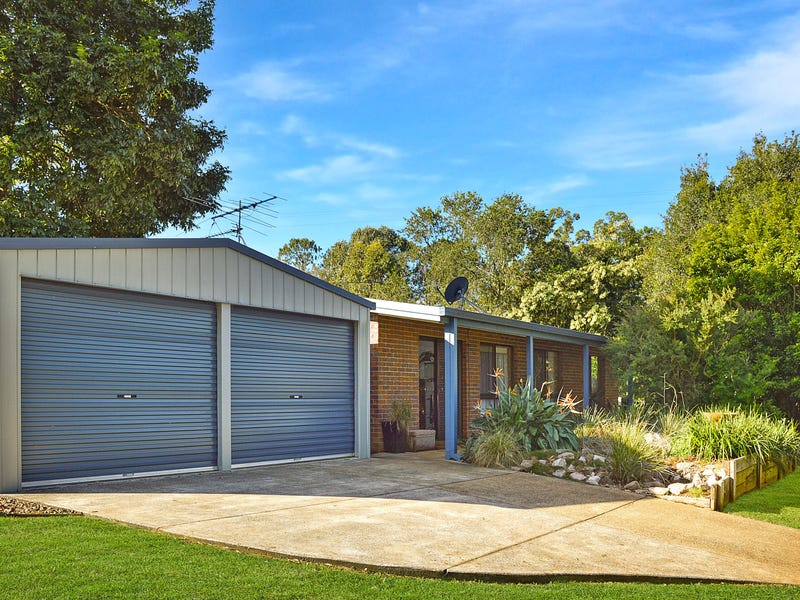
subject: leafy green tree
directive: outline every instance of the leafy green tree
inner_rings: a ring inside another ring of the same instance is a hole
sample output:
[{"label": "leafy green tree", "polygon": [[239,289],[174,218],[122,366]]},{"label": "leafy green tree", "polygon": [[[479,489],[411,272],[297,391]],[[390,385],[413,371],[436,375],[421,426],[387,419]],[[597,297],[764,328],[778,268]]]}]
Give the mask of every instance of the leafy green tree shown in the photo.
[{"label": "leafy green tree", "polygon": [[[652,348],[637,343],[636,322],[624,323],[615,342],[619,365],[625,369],[626,361],[640,382],[656,375],[645,367],[649,361],[661,371],[670,372],[671,367],[664,362],[659,335],[667,336],[679,344],[683,362],[673,358],[673,362],[687,365],[685,373],[672,375],[692,402],[758,402],[779,407],[792,416],[800,417],[800,296],[800,138],[795,132],[781,141],[768,142],[763,135],[756,135],[751,152],[742,152],[719,185],[711,180],[704,161],[682,172],[681,190],[665,217],[663,229],[651,241],[645,257],[646,290]],[[632,313],[628,319],[641,318]]]},{"label": "leafy green tree", "polygon": [[312,240],[308,238],[292,238],[288,243],[283,245],[279,250],[278,255],[278,259],[305,272],[312,274],[316,274],[319,269],[319,262],[322,255],[322,249]]},{"label": "leafy green tree", "polygon": [[536,322],[601,334],[610,334],[628,309],[642,302],[642,276],[639,264],[645,238],[651,233],[649,229],[637,230],[625,213],[608,212],[605,219],[598,220],[594,225],[593,232],[582,230],[576,234],[574,243],[570,246],[571,260],[566,262],[569,266],[544,279],[536,280],[522,294],[518,307],[510,311],[510,316]]},{"label": "leafy green tree", "polygon": [[325,252],[317,275],[332,283],[359,295],[379,299],[411,302],[414,298],[408,254],[411,248],[410,242],[393,229],[383,226],[379,228],[367,227],[355,230],[348,241],[343,240],[335,243]]},{"label": "leafy green tree", "polygon": [[442,289],[456,276],[466,276],[470,282],[469,297],[488,312],[501,315],[508,314],[517,306],[524,290],[535,281],[546,277],[570,258],[564,232],[570,229],[575,216],[560,209],[545,211],[528,206],[518,194],[504,194],[487,205],[476,192],[459,192],[442,198],[439,208],[420,207],[407,219],[404,232],[415,245],[414,257],[420,298],[427,303],[439,303],[443,301],[436,287]]},{"label": "leafy green tree", "polygon": [[0,4],[0,236],[145,236],[173,226],[188,230],[197,216],[212,212],[228,178],[228,169],[209,159],[222,145],[225,133],[193,112],[207,100],[210,90],[192,76],[198,68],[198,54],[212,46],[213,0],[126,0],[118,3],[110,0],[14,0]]}]

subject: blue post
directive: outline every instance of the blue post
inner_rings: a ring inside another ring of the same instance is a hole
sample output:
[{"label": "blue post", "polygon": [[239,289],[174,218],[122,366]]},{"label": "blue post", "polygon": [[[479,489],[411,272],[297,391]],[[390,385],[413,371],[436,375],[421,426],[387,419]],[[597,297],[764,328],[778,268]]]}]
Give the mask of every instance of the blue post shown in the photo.
[{"label": "blue post", "polygon": [[584,345],[583,350],[583,405],[584,411],[589,408],[591,391],[591,371],[590,352],[589,345]]},{"label": "blue post", "polygon": [[445,455],[446,459],[460,460],[460,456],[457,451],[458,429],[458,327],[456,318],[451,318],[445,325],[445,353],[444,357],[445,377]]},{"label": "blue post", "polygon": [[534,339],[532,335],[528,335],[527,340],[527,376],[529,383],[530,381],[531,386],[535,387],[534,376]]}]

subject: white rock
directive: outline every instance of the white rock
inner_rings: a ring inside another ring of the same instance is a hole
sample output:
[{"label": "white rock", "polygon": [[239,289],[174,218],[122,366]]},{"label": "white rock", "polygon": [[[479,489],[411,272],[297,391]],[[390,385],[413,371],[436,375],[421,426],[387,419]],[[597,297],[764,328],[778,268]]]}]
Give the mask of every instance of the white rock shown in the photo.
[{"label": "white rock", "polygon": [[560,457],[556,459],[551,463],[553,467],[560,468],[566,467],[567,463],[565,459]]},{"label": "white rock", "polygon": [[558,454],[557,458],[562,459],[573,459],[575,456],[573,452],[567,451],[559,454]]},{"label": "white rock", "polygon": [[581,473],[579,472],[573,472],[568,476],[572,479],[578,481],[583,481],[587,479],[587,477]]},{"label": "white rock", "polygon": [[686,490],[688,486],[682,483],[673,483],[666,487],[671,495],[676,496],[683,494],[682,493]]},{"label": "white rock", "polygon": [[641,485],[638,481],[634,480],[625,485],[624,488],[626,490],[635,490],[640,489]]},{"label": "white rock", "polygon": [[718,481],[716,476],[712,474],[712,475],[708,476],[706,480],[706,485],[710,486],[709,487],[717,485]]},{"label": "white rock", "polygon": [[693,465],[694,467],[694,463],[690,462],[678,462],[676,465],[676,470],[680,471],[681,472],[691,472]]},{"label": "white rock", "polygon": [[708,477],[712,475],[715,475],[714,470],[710,468],[705,468],[701,473],[702,476],[707,478]]},{"label": "white rock", "polygon": [[568,464],[567,470],[571,473],[576,471],[576,469],[571,463],[569,466]]},{"label": "white rock", "polygon": [[703,483],[703,479],[700,475],[699,473],[695,473],[692,479],[692,486],[697,487],[701,487]]},{"label": "white rock", "polygon": [[538,462],[539,464],[543,464],[544,465],[548,464],[548,461],[545,459],[539,459]]},{"label": "white rock", "polygon": [[597,462],[604,463],[606,462],[606,458],[604,456],[598,455],[595,454],[593,457],[593,461]]},{"label": "white rock", "polygon": [[655,486],[653,487],[649,487],[648,490],[651,494],[658,496],[662,496],[667,494],[669,490],[667,488],[659,486]]},{"label": "white rock", "polygon": [[578,459],[578,461],[584,464],[588,461],[587,460],[585,456],[580,456]]},{"label": "white rock", "polygon": [[727,472],[724,468],[720,468],[715,471],[715,475],[719,478],[721,479],[726,477],[727,476]]},{"label": "white rock", "polygon": [[562,478],[566,475],[566,471],[562,469],[560,469],[553,472],[553,476],[560,478]]},{"label": "white rock", "polygon": [[521,462],[519,466],[523,469],[528,469],[532,467],[533,465],[533,461],[529,459],[526,459]]},{"label": "white rock", "polygon": [[586,479],[586,483],[593,485],[599,485],[601,478],[599,475],[592,475]]}]

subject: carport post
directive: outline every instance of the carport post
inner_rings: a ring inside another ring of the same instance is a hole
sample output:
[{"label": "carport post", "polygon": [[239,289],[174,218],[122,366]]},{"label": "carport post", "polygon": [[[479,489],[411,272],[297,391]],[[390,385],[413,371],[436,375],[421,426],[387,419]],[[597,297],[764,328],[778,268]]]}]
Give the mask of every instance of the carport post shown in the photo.
[{"label": "carport post", "polygon": [[591,376],[590,353],[590,349],[588,344],[583,345],[583,408],[585,412],[589,408],[591,389]]},{"label": "carport post", "polygon": [[444,358],[445,374],[445,455],[446,459],[460,460],[461,456],[457,453],[458,421],[458,329],[457,319],[453,317],[445,324],[445,354]]},{"label": "carport post", "polygon": [[532,335],[528,335],[527,340],[526,357],[527,377],[530,383],[530,385],[535,387],[534,374],[534,339]]}]

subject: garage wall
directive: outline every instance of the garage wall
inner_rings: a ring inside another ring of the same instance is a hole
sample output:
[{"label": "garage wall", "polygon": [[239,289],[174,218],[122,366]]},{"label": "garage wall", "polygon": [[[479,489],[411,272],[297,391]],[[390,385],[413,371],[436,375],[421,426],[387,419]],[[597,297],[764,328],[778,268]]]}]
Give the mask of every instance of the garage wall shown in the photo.
[{"label": "garage wall", "polygon": [[[175,240],[177,248],[169,246],[170,240],[125,240],[121,241],[60,240],[66,246],[79,246],[94,242],[111,247],[53,247],[59,240],[29,240],[23,249],[9,249],[17,240],[5,240],[5,247],[0,250],[0,491],[17,491],[21,480],[20,353],[20,335],[21,277],[90,285],[215,302],[223,312],[229,313],[231,305],[241,305],[353,321],[355,345],[356,426],[356,456],[369,456],[369,307],[350,299],[327,284],[272,266],[276,261],[262,256],[263,260],[252,257],[253,252],[242,246],[240,252],[230,246],[239,246],[227,240],[218,240],[219,247],[206,240],[192,248],[190,240]],[[225,469],[230,459],[223,455],[219,465]],[[224,362],[231,357],[224,352],[217,358]],[[219,412],[223,421],[229,417],[224,410]],[[226,336],[223,330],[219,335],[224,341]]]},{"label": "garage wall", "polygon": [[221,302],[357,321],[360,311],[368,309],[341,296],[229,248],[214,248],[143,248],[47,249],[18,250],[19,273],[23,276],[72,282],[217,302]]}]

